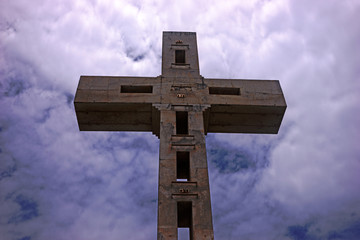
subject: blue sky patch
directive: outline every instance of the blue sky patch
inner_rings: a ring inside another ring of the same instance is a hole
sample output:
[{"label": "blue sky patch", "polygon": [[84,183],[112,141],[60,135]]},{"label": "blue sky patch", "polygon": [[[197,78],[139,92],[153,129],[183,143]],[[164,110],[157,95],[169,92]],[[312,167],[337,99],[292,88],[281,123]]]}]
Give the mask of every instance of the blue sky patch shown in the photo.
[{"label": "blue sky patch", "polygon": [[137,56],[133,59],[135,62],[141,61],[144,57],[144,55],[139,55]]},{"label": "blue sky patch", "polygon": [[15,214],[8,220],[8,223],[13,223],[15,224],[30,220],[34,218],[39,216],[38,208],[38,204],[35,201],[20,194],[19,196],[18,194],[14,200],[20,207],[20,210]]},{"label": "blue sky patch", "polygon": [[15,164],[13,165],[8,167],[4,170],[2,172],[0,168],[0,181],[5,178],[10,177],[11,177],[16,170],[17,170],[17,166]]},{"label": "blue sky patch", "polygon": [[333,231],[328,234],[328,240],[358,240],[360,237],[360,220],[351,224],[345,228],[337,231]]},{"label": "blue sky patch", "polygon": [[287,231],[286,236],[287,236],[294,240],[308,240],[313,239],[308,234],[309,229],[309,225],[307,224],[303,226],[301,225],[297,225],[289,226],[287,229]]},{"label": "blue sky patch", "polygon": [[253,161],[252,163],[248,156],[241,152],[236,152],[223,148],[213,148],[208,151],[208,159],[210,162],[212,164],[218,169],[220,173],[232,173],[237,172],[241,170],[246,170],[254,166]]},{"label": "blue sky patch", "polygon": [[23,237],[16,240],[31,240],[31,236],[27,236]]}]

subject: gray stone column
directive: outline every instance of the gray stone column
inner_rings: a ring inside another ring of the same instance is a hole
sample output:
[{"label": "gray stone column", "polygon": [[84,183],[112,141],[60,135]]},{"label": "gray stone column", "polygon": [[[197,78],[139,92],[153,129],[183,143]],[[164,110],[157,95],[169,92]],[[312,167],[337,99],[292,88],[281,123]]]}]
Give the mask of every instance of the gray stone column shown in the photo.
[{"label": "gray stone column", "polygon": [[[190,231],[191,239],[195,240],[209,240],[213,239],[213,231],[210,196],[204,129],[203,112],[209,105],[182,105],[158,104],[154,105],[160,112],[160,143],[159,166],[158,213],[158,239],[164,240],[177,239],[178,218],[178,214],[183,214],[180,208],[178,211],[178,203],[191,205],[191,217]],[[186,181],[177,181],[176,170],[177,172],[177,152],[189,152],[190,174],[190,178]],[[188,112],[188,134],[176,134],[176,111]]]}]

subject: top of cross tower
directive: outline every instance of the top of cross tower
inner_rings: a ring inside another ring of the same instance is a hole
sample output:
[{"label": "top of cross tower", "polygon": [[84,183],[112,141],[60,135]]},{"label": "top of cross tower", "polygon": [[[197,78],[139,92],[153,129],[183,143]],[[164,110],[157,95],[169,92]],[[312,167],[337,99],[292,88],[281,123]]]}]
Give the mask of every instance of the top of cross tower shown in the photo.
[{"label": "top of cross tower", "polygon": [[199,76],[199,66],[197,45],[196,36],[196,32],[163,32],[162,60],[162,75],[167,77],[174,76],[181,76],[185,74],[187,75],[190,74],[195,77]]}]

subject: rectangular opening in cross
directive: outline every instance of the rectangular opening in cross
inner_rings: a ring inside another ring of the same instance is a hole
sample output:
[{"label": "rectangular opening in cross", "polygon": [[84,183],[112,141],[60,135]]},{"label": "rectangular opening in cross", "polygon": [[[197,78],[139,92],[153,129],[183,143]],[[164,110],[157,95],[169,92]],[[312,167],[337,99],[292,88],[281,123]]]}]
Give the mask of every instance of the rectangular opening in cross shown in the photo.
[{"label": "rectangular opening in cross", "polygon": [[153,87],[148,85],[136,85],[138,86],[130,85],[122,85],[121,88],[121,93],[152,93]]},{"label": "rectangular opening in cross", "polygon": [[[192,202],[177,202],[177,208],[178,226],[178,239],[192,239]],[[189,234],[186,236],[180,236],[182,238],[179,238],[180,233],[179,235],[179,233],[184,232],[184,231]],[[180,232],[179,230],[180,228],[181,230]]]},{"label": "rectangular opening in cross", "polygon": [[178,64],[185,64],[185,50],[175,50],[175,63]]},{"label": "rectangular opening in cross", "polygon": [[177,173],[177,181],[190,181],[190,153],[188,152],[178,151],[177,153],[176,151],[176,155]]},{"label": "rectangular opening in cross", "polygon": [[176,134],[188,134],[188,112],[184,111],[177,111],[176,114]]},{"label": "rectangular opening in cross", "polygon": [[240,88],[223,87],[209,87],[209,94],[222,95],[240,95]]}]

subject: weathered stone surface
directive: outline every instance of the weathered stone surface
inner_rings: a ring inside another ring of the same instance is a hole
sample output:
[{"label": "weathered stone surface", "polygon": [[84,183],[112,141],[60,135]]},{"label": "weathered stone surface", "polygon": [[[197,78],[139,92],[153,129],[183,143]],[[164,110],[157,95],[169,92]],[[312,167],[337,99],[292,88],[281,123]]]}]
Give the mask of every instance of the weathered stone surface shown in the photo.
[{"label": "weathered stone surface", "polygon": [[155,77],[117,77],[81,76],[74,103],[80,130],[97,131],[151,131],[160,138],[158,205],[158,239],[177,239],[177,228],[181,225],[189,225],[191,238],[197,240],[214,239],[213,231],[205,140],[205,134],[210,132],[257,133],[277,133],[281,123],[286,107],[285,100],[279,82],[275,80],[253,80],[205,79],[199,73],[199,65],[196,38],[196,34],[187,32],[163,32],[162,64],[162,75]]},{"label": "weathered stone surface", "polygon": [[[99,77],[81,76],[75,99],[75,107],[81,130],[98,130],[129,131],[151,131],[155,134],[159,135],[158,118],[152,115],[151,104],[171,104],[173,109],[179,111],[180,106],[205,105],[211,106],[205,111],[201,113],[204,115],[205,134],[209,132],[250,133],[277,133],[286,109],[286,104],[278,81],[250,80],[203,79],[198,77],[191,79],[192,73],[189,78],[168,77],[164,76],[152,78],[106,77]],[[131,113],[133,118],[142,118],[137,113],[142,110],[147,109],[148,126],[139,127],[135,120],[132,125],[119,121],[112,124],[107,123],[106,119],[108,115],[103,112],[108,111],[110,114],[123,111]],[[152,93],[127,93],[121,92],[121,86],[148,86],[152,85]],[[212,87],[227,88],[239,88],[240,95],[232,95],[210,94],[208,90]],[[105,121],[95,121],[101,118]],[[175,69],[178,71],[189,71],[185,70]],[[176,73],[173,68],[172,74]],[[93,119],[93,115],[98,116]],[[87,114],[78,114],[83,112]],[[100,116],[97,112],[101,112]]]}]

